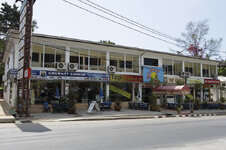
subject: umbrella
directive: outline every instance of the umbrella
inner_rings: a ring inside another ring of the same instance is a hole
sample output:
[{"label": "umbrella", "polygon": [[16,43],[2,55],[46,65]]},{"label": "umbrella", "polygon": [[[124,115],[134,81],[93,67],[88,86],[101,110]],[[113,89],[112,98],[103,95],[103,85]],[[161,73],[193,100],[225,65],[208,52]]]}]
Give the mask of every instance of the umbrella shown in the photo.
[{"label": "umbrella", "polygon": [[99,97],[101,101],[102,103],[103,101],[103,91],[101,87],[100,90]]},{"label": "umbrella", "polygon": [[140,91],[141,90],[138,90],[137,97],[138,101],[141,101],[141,95],[139,94],[141,94]]},{"label": "umbrella", "polygon": [[56,91],[54,97],[57,99],[61,98],[60,97],[60,92],[58,87],[57,85]]}]

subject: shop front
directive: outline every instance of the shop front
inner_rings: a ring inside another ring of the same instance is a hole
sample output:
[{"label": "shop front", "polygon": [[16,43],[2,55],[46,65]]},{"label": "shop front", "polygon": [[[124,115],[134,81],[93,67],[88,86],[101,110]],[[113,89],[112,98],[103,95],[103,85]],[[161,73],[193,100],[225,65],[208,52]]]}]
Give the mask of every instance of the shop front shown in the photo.
[{"label": "shop front", "polygon": [[119,99],[123,101],[130,101],[140,97],[138,97],[136,96],[140,94],[138,94],[140,90],[139,89],[139,85],[141,85],[143,80],[143,77],[138,75],[132,75],[114,74],[110,74],[109,94],[109,99],[110,101],[114,101],[117,99]]},{"label": "shop front", "polygon": [[204,83],[203,96],[204,100],[209,101],[215,101],[219,100],[220,96],[219,94],[220,84],[220,80],[212,79],[204,79]]},{"label": "shop front", "polygon": [[[32,104],[40,104],[46,101],[50,103],[56,99],[56,93],[59,93],[58,96],[61,97],[68,93],[71,90],[77,94],[78,94],[78,97],[77,102],[80,103],[86,103],[92,100],[97,100],[101,89],[102,91],[103,89],[104,99],[106,95],[105,92],[106,82],[109,81],[109,75],[107,74],[96,73],[78,72],[64,72],[58,71],[36,70],[32,70],[31,73],[31,100]],[[56,91],[58,90],[59,92]]]}]

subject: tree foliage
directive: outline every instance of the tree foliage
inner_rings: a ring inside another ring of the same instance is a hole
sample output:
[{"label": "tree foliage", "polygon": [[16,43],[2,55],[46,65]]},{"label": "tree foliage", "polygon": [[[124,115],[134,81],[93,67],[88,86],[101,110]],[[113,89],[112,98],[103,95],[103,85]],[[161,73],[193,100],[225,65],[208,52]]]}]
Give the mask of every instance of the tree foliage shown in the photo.
[{"label": "tree foliage", "polygon": [[1,22],[0,22],[1,24],[0,33],[4,35],[5,34],[6,34],[9,29],[14,29],[18,30],[19,28],[19,20],[20,14],[18,10],[18,8],[15,4],[12,6],[8,5],[8,3],[6,2],[4,3],[2,3],[2,7],[0,9],[0,18]]},{"label": "tree foliage", "polygon": [[216,39],[210,38],[212,39],[207,39],[206,36],[208,35],[209,29],[208,21],[206,20],[197,22],[189,22],[186,26],[186,31],[182,33],[181,34],[181,38],[177,39],[178,46],[179,45],[180,45],[182,49],[180,52],[185,55],[189,55],[191,56],[203,58],[207,58],[209,59],[210,57],[219,56],[219,50],[221,45],[222,39],[223,38]]},{"label": "tree foliage", "polygon": [[[9,29],[14,29],[18,30],[19,28],[20,20],[19,22],[20,18],[20,13],[17,6],[15,4],[12,6],[10,6],[7,2],[0,4],[2,5],[0,9],[0,33],[2,38],[6,36],[5,35]],[[35,20],[33,20],[32,25],[32,29],[33,31],[38,28],[37,23],[37,21]]]},{"label": "tree foliage", "polygon": [[108,41],[106,40],[100,40],[100,43],[108,44],[113,45],[115,45],[115,43],[109,40]]},{"label": "tree foliage", "polygon": [[226,76],[226,60],[224,61],[223,61],[219,64],[221,64],[219,67],[218,71],[218,75],[225,76]]}]

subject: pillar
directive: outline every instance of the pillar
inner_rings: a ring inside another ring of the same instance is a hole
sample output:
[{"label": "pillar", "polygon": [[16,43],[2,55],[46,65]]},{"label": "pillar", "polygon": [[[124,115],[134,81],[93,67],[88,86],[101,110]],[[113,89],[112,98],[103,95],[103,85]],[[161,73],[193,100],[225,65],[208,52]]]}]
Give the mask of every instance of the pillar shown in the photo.
[{"label": "pillar", "polygon": [[135,101],[135,83],[132,83],[132,101]]},{"label": "pillar", "polygon": [[109,82],[106,82],[106,101],[109,101]]},{"label": "pillar", "polygon": [[140,100],[138,101],[142,101],[142,83],[139,83],[139,87],[138,90],[139,88],[138,92],[140,92]]}]

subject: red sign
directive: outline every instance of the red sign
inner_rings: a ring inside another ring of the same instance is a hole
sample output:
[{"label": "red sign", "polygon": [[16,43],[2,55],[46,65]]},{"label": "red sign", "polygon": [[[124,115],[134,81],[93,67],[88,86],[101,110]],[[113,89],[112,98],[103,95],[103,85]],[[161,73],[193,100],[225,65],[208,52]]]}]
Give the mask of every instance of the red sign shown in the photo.
[{"label": "red sign", "polygon": [[111,74],[110,77],[110,81],[123,82],[143,82],[143,76],[133,75],[125,75],[115,74]]},{"label": "red sign", "polygon": [[212,79],[204,79],[204,84],[220,84],[220,80]]},{"label": "red sign", "polygon": [[24,73],[24,78],[30,78],[31,76],[31,68],[29,68],[25,70]]}]

